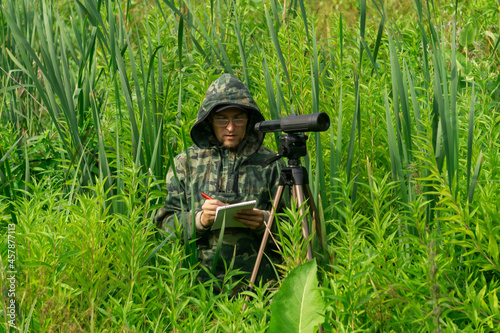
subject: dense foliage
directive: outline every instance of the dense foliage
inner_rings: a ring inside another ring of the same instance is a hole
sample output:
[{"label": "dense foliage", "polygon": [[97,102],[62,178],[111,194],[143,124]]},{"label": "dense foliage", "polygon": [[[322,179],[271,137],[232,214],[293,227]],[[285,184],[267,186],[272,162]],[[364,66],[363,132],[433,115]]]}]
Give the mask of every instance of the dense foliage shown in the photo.
[{"label": "dense foliage", "polygon": [[[173,156],[191,145],[189,131],[208,85],[223,72],[232,73],[245,82],[268,119],[315,112],[328,112],[333,124],[327,132],[309,133],[308,154],[304,161],[326,236],[325,245],[313,238],[318,275],[303,273],[309,296],[322,302],[303,301],[321,306],[323,332],[381,331],[385,332],[496,331],[500,325],[499,295],[500,291],[500,60],[500,4],[485,0],[453,3],[415,0],[411,5],[394,1],[348,2],[257,0],[56,1],[0,0],[0,125],[1,331],[44,332],[140,332],[144,331],[209,332],[264,331],[284,319],[277,307],[271,312],[273,298],[284,304],[295,299],[289,282],[281,295],[261,284],[233,298],[230,292],[239,272],[228,270],[226,281],[197,282],[198,267],[192,254],[196,241],[186,246],[174,239],[162,240],[151,220],[166,194],[164,180]],[[305,244],[300,228],[301,212],[293,202],[278,225],[281,233],[279,244],[285,265],[277,268],[283,278],[305,261]],[[9,306],[15,298],[15,327],[10,325]],[[276,136],[268,134],[264,144],[276,150]],[[214,293],[216,283],[223,292]]]}]

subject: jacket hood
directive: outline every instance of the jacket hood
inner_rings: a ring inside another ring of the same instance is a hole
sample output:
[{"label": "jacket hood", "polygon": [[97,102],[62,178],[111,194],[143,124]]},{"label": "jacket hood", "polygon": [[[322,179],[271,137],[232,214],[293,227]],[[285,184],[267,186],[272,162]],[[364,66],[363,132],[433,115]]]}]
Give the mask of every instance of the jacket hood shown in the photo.
[{"label": "jacket hood", "polygon": [[254,127],[256,123],[265,120],[261,112],[246,86],[238,79],[234,76],[229,74],[223,74],[210,85],[205,96],[197,115],[197,119],[191,130],[190,134],[193,141],[199,148],[209,148],[218,144],[211,125],[208,120],[211,113],[223,106],[234,105],[247,110],[249,120],[247,126],[245,138],[239,146],[251,143],[260,146],[264,138],[264,133],[255,131]]}]

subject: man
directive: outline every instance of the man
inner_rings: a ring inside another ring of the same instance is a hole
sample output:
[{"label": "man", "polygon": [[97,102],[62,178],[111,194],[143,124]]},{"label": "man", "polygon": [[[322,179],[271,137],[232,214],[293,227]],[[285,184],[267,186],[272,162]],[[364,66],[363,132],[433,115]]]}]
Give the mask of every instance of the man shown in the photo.
[{"label": "man", "polygon": [[[271,201],[277,190],[279,179],[279,170],[277,162],[267,165],[265,159],[276,154],[262,145],[264,134],[254,130],[254,125],[264,119],[256,103],[243,83],[232,75],[224,74],[210,85],[197,115],[197,119],[190,132],[194,145],[176,157],[174,163],[176,174],[170,168],[167,178],[168,195],[164,206],[159,210],[155,219],[158,227],[170,233],[180,228],[190,239],[197,238],[197,248],[200,262],[217,278],[222,278],[225,273],[224,261],[227,266],[234,260],[233,268],[241,270],[248,279],[255,262],[265,228],[265,222],[269,220],[272,205]],[[248,228],[226,228],[223,237],[223,243],[215,272],[212,269],[220,232],[211,230],[217,208],[223,205],[256,199],[257,204],[255,209],[240,210],[233,218],[243,224]],[[269,259],[274,262],[279,262],[279,256],[267,246],[266,255],[260,267],[259,274],[265,281],[277,278]],[[203,199],[202,193],[206,194],[214,199]],[[195,224],[195,236],[193,234],[192,220]],[[208,277],[202,272],[203,280]],[[186,230],[182,230],[183,225],[187,226]]]}]

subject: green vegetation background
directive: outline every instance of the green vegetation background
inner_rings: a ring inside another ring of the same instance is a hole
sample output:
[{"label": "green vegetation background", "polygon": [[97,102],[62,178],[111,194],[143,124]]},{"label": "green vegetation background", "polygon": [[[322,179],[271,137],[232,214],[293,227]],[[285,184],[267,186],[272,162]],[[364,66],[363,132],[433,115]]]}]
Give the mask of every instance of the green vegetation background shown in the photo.
[{"label": "green vegetation background", "polygon": [[[164,180],[173,156],[192,144],[188,133],[208,85],[223,72],[233,73],[246,83],[269,120],[293,114],[328,112],[333,124],[326,133],[309,133],[309,154],[305,160],[314,197],[321,212],[321,230],[327,234],[324,245],[312,238],[317,257],[323,331],[330,332],[456,332],[494,332],[500,325],[499,293],[500,261],[498,246],[500,239],[500,65],[499,58],[500,2],[488,0],[447,2],[350,1],[254,0],[60,1],[0,0],[0,153],[1,299],[0,332],[143,332],[147,331],[208,332],[265,331],[282,312],[270,309],[273,297],[286,304],[289,293],[278,295],[261,285],[232,299],[230,291],[239,274],[229,269],[226,281],[198,284],[194,241],[185,247],[176,239],[157,249],[162,240],[151,220],[166,194]],[[279,224],[284,265],[276,269],[285,276],[304,261],[306,244],[301,236],[299,211],[293,204]],[[16,327],[8,326],[9,281],[11,263],[16,267]],[[276,150],[276,136],[267,134],[265,144]],[[244,295],[250,295],[249,305],[243,311]],[[223,292],[213,293],[217,282]],[[290,298],[290,309],[298,305]]]}]

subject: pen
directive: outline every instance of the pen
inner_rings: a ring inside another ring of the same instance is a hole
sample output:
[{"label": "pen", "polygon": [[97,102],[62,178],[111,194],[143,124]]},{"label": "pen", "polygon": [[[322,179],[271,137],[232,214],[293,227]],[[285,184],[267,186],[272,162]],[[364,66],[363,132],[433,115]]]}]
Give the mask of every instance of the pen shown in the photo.
[{"label": "pen", "polygon": [[209,200],[213,200],[213,198],[212,198],[203,192],[201,192],[201,196],[206,199]]}]

